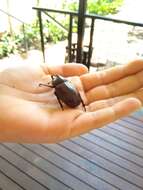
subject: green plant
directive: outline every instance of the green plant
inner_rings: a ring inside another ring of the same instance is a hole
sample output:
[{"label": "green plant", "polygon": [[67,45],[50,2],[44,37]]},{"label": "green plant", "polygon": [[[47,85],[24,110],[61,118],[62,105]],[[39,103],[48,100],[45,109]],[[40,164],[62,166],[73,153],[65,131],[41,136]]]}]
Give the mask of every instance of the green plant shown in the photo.
[{"label": "green plant", "polygon": [[[36,20],[31,24],[26,24],[23,29],[23,26],[20,27],[20,31],[12,36],[11,35],[7,33],[3,34],[1,38],[0,39],[0,59],[13,53],[21,53],[25,52],[26,48],[27,45],[28,49],[39,49],[41,48],[40,37],[39,26]],[[52,22],[48,22],[45,20],[44,22],[43,20],[44,29],[43,34],[44,32],[44,43],[52,42],[56,43],[56,42],[64,39],[68,36],[67,35],[63,30],[58,27],[53,23]],[[66,25],[67,23],[65,22],[64,24]]]},{"label": "green plant", "polygon": [[34,48],[39,49],[40,47],[40,42],[39,27],[36,23],[36,22],[31,23],[33,24],[26,24],[23,29],[23,24],[20,28],[20,31],[17,33],[13,33],[12,37],[9,33],[4,33],[0,39],[0,58],[2,58],[11,55],[9,54],[18,53],[23,53],[25,51],[26,45],[30,50],[30,48]]},{"label": "green plant", "polygon": [[29,49],[34,48],[39,49],[40,47],[40,40],[39,27],[36,21],[35,21],[31,24],[25,24],[24,31],[23,29],[23,25],[21,28],[19,33],[15,36],[17,40],[17,44],[21,46],[21,48],[24,48],[25,46],[25,40]]},{"label": "green plant", "polygon": [[62,4],[62,8],[66,10],[77,11],[78,9],[78,4],[77,0],[73,0],[67,1],[68,0],[63,0]]},{"label": "green plant", "polygon": [[10,35],[10,34],[7,33],[3,34],[0,40],[0,59],[4,57],[8,56],[13,53],[16,53],[17,49],[14,38]]},{"label": "green plant", "polygon": [[[89,13],[102,15],[113,14],[117,12],[119,7],[121,6],[124,0],[87,0],[87,12]],[[69,2],[68,2],[65,0],[63,3],[63,7],[64,9],[68,9],[74,11],[78,11],[78,4],[77,0],[73,0]]]},{"label": "green plant", "polygon": [[87,7],[88,14],[89,13],[97,14],[99,15],[103,15],[114,14],[118,12],[118,8],[122,5],[123,1],[124,0],[88,0]]},{"label": "green plant", "polygon": [[45,32],[45,36],[47,40],[48,43],[48,41],[56,43],[59,41],[66,39],[67,35],[66,35],[65,31],[64,31],[55,24],[51,22],[47,22],[46,24],[45,22],[45,27],[47,32]]},{"label": "green plant", "polygon": [[[64,31],[58,27],[57,26],[57,25],[51,22],[46,21],[48,20],[43,20],[43,27],[44,43],[51,42],[57,43],[55,42],[65,39],[66,35]],[[31,24],[25,25],[25,38],[27,42],[29,48],[34,48],[39,49],[40,47],[40,36],[39,25],[36,20]],[[17,37],[19,41],[19,42],[23,47],[24,45],[24,36],[21,31],[21,32]],[[20,29],[22,30],[24,28]]]}]

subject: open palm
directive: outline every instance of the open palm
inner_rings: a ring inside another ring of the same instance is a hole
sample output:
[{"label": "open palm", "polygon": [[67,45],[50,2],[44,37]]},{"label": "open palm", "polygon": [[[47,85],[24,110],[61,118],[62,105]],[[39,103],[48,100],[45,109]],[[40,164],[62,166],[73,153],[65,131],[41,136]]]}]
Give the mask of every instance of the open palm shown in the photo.
[{"label": "open palm", "polygon": [[[0,141],[17,142],[32,142],[30,143],[57,142],[87,132],[92,129],[101,127],[134,111],[140,107],[143,99],[143,94],[142,89],[143,81],[141,76],[143,75],[143,61],[135,61],[123,66],[115,67],[108,70],[95,73],[87,73],[87,69],[80,64],[67,64],[62,66],[50,67],[45,65],[39,66],[40,65],[32,66],[26,65],[7,69],[0,73],[0,108],[1,112],[0,117]],[[69,108],[65,105],[64,112],[60,107],[58,102],[54,94],[54,89],[39,86],[40,83],[48,83],[51,79],[51,75],[55,75],[57,74],[66,77],[75,85],[86,105],[86,113],[81,105],[73,109]]]}]

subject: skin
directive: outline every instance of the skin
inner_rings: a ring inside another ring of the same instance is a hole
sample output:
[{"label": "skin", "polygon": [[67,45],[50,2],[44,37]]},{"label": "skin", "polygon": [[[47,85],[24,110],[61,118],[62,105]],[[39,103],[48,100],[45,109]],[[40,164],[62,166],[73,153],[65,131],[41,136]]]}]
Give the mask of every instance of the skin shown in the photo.
[{"label": "skin", "polygon": [[[88,73],[86,67],[80,64],[67,64],[59,66],[36,65],[32,66],[27,65],[14,68],[9,68],[0,72],[0,108],[1,112],[0,117],[0,142],[32,143],[55,143],[88,132],[93,129],[99,128],[131,113],[135,111],[141,107],[143,102],[143,60],[136,60],[122,66],[117,66],[110,69],[94,73]],[[51,79],[50,75],[55,75],[57,74],[68,78],[68,80],[75,84],[76,87],[80,93],[84,102],[85,102],[87,111],[85,112],[81,104],[78,108],[71,109],[64,105],[65,109],[62,111],[54,94],[54,89],[46,87],[40,87],[38,83],[48,83]]]}]

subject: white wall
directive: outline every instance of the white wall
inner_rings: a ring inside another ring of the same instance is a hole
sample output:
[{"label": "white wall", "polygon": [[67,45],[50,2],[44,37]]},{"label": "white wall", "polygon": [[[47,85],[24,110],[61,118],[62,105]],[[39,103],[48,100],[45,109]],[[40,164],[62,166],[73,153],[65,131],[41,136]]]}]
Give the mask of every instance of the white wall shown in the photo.
[{"label": "white wall", "polygon": [[[32,9],[33,6],[37,6],[36,5],[37,0],[9,0],[9,11],[11,14],[23,21],[27,23],[29,23],[33,20],[36,15],[36,11]],[[61,0],[40,0],[40,7],[51,8],[60,9],[61,7]],[[7,30],[9,28],[8,23],[8,17],[2,13],[0,11],[0,32]],[[0,0],[0,9],[7,11],[8,11],[7,4],[7,2],[8,0]],[[11,19],[13,29],[15,29],[19,23],[20,22],[15,21],[15,19]]]}]

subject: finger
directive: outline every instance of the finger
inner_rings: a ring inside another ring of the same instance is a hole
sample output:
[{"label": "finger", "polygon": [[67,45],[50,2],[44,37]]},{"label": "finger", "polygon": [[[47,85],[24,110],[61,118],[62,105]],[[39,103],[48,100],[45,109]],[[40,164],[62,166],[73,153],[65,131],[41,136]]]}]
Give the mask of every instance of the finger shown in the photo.
[{"label": "finger", "polygon": [[38,102],[45,103],[50,105],[52,104],[57,105],[57,100],[55,96],[52,94],[54,93],[53,90],[47,91],[40,93],[32,93],[24,91],[18,89],[12,88],[11,87],[0,84],[0,93],[1,91],[0,95],[7,95],[13,97],[19,98],[21,99],[30,101],[38,103]]},{"label": "finger", "polygon": [[109,84],[110,83],[118,80],[125,77],[136,73],[142,70],[143,70],[143,60],[137,60],[130,62],[127,64],[120,66],[113,67],[109,69],[102,71],[99,72],[86,74],[82,76],[81,77],[82,82],[85,90],[88,90],[94,87],[101,85]]},{"label": "finger", "polygon": [[123,96],[118,96],[113,98],[101,100],[96,101],[88,105],[87,110],[90,111],[94,111],[105,108],[112,106],[116,103],[124,100],[130,98],[134,98],[139,99],[143,106],[143,88],[142,88],[138,90],[133,93],[128,94]]},{"label": "finger", "polygon": [[143,86],[143,81],[142,77],[143,75],[143,71],[142,71],[135,74],[124,78],[109,84],[105,85],[98,86],[88,91],[86,94],[88,102],[91,102],[97,100],[105,99],[114,97],[129,94],[127,93],[131,93],[139,89]]},{"label": "finger", "polygon": [[142,106],[143,104],[143,88],[142,88],[137,91],[129,95],[130,96],[134,97],[138,99],[142,102]]},{"label": "finger", "polygon": [[[116,104],[117,103],[130,98],[135,98],[140,100],[142,104],[143,102],[143,97],[142,99],[138,97],[140,96],[136,94],[138,93],[130,93],[130,94],[122,96],[120,96],[113,98],[101,100],[96,101],[91,103],[87,106],[87,110],[89,111],[93,111],[91,112],[95,111],[105,108],[110,107]],[[143,95],[143,92],[142,93]],[[141,97],[141,94],[140,95]]]},{"label": "finger", "polygon": [[56,64],[56,66],[42,65],[43,68],[45,73],[47,74],[56,75],[56,74],[61,75],[66,77],[71,76],[77,75],[79,76],[88,72],[88,71],[87,67],[82,64],[72,63],[68,63],[70,64],[65,64],[57,66]]},{"label": "finger", "polygon": [[127,115],[140,108],[141,106],[141,102],[138,100],[134,98],[129,98],[131,99],[124,100],[110,107],[105,108],[95,112],[89,112],[82,114],[75,120],[71,126],[70,137],[76,136],[87,132],[93,129],[102,127],[103,126],[118,119]]},{"label": "finger", "polygon": [[110,107],[117,103],[118,102],[119,102],[130,97],[126,96],[119,96],[121,97],[110,98],[112,99],[99,100],[92,103],[87,106],[87,110],[91,112],[95,111],[109,107]]}]

